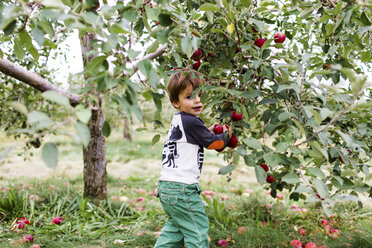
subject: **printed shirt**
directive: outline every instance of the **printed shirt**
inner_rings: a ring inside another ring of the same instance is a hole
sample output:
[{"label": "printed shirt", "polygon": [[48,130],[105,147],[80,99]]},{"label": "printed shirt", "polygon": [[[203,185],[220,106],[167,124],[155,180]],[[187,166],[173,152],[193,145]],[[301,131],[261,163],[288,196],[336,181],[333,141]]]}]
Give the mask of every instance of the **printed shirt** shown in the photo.
[{"label": "printed shirt", "polygon": [[182,112],[180,112],[175,114],[172,120],[168,134],[165,141],[162,157],[162,167],[160,181],[170,181],[188,184],[198,183],[198,179],[200,176],[203,164],[204,156],[204,147],[208,149],[222,149],[228,142],[229,137],[226,132],[218,135],[211,133],[209,129],[205,126],[203,121],[198,117]]}]

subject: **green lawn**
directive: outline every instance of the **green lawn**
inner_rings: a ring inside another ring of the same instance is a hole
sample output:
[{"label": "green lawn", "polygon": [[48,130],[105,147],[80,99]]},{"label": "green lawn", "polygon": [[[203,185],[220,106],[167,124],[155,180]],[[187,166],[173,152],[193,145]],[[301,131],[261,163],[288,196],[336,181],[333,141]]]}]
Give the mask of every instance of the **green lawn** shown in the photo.
[{"label": "green lawn", "polygon": [[[113,133],[107,141],[107,167],[108,179],[107,184],[109,195],[107,200],[99,202],[91,202],[82,198],[83,185],[82,170],[82,150],[70,140],[55,139],[59,145],[59,164],[56,170],[47,169],[40,158],[39,149],[32,149],[33,157],[29,152],[25,161],[16,155],[21,151],[22,141],[12,141],[1,135],[1,139],[8,141],[0,144],[0,152],[10,144],[18,146],[4,160],[0,161],[0,247],[31,247],[30,243],[24,244],[19,242],[27,233],[34,237],[33,243],[46,247],[153,247],[156,237],[167,218],[161,208],[159,201],[152,193],[156,188],[157,180],[159,175],[162,146],[162,140],[152,148],[151,141],[154,132],[135,132],[135,141],[131,143],[124,140],[119,132]],[[332,218],[325,217],[317,204],[307,205],[303,202],[294,202],[288,199],[288,192],[283,192],[283,199],[273,199],[262,186],[257,184],[253,170],[242,163],[233,174],[230,182],[223,176],[217,175],[218,169],[225,165],[221,156],[213,151],[208,151],[201,181],[202,189],[215,193],[209,199],[204,196],[210,221],[210,231],[211,247],[216,247],[216,243],[222,239],[228,240],[229,247],[291,247],[290,240],[299,239],[304,245],[309,242],[328,247],[372,247],[372,218],[370,206],[360,209],[356,203],[337,204]],[[31,222],[20,230],[17,223],[22,216],[28,218]],[[51,221],[58,216],[64,219],[58,226]],[[322,219],[328,221],[330,230],[320,224]],[[301,227],[307,232],[305,236],[300,234]],[[246,231],[241,228],[239,234],[238,227],[245,227]]]}]

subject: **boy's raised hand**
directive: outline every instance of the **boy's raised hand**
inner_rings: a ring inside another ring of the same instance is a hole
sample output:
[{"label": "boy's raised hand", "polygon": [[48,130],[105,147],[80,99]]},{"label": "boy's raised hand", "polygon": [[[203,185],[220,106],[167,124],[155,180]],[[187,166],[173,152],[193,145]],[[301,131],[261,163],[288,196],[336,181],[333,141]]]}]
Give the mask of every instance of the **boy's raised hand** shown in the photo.
[{"label": "boy's raised hand", "polygon": [[215,122],[212,126],[207,129],[209,129],[211,133],[216,134],[214,130],[217,125],[219,125],[219,123]]}]

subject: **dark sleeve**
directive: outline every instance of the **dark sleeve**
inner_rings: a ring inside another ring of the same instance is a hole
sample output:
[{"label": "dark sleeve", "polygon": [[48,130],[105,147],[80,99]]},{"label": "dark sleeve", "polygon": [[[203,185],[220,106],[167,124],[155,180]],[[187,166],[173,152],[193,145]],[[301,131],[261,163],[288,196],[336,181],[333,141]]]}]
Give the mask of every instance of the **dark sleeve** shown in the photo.
[{"label": "dark sleeve", "polygon": [[221,134],[216,135],[211,132],[204,124],[202,120],[195,116],[183,115],[182,118],[182,122],[186,137],[187,142],[194,144],[199,144],[208,149],[220,149],[224,147],[228,142],[229,137],[228,136],[228,131]]}]

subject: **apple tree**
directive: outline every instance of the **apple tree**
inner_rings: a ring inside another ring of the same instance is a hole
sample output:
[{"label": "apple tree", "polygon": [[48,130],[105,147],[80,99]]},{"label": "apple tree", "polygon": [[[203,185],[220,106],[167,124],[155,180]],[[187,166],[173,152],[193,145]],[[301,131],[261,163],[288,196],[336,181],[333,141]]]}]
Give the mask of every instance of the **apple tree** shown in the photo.
[{"label": "apple tree", "polygon": [[[158,1],[161,11],[170,21],[152,31],[158,41],[170,45],[166,55],[158,59],[161,67],[169,71],[175,68],[192,68],[202,73],[207,82],[199,89],[203,91],[203,102],[207,105],[202,118],[214,121],[216,117],[222,123],[232,126],[238,142],[236,148],[227,148],[223,151],[227,166],[220,169],[220,174],[230,174],[241,159],[246,165],[254,168],[258,182],[271,189],[271,195],[275,198],[277,191],[285,189],[290,192],[290,198],[296,200],[301,198],[311,202],[320,202],[325,212],[329,215],[336,200],[358,200],[359,194],[372,196],[371,179],[372,130],[371,117],[371,40],[372,16],[370,5],[362,1],[343,0],[305,1],[290,1],[219,0],[215,1]],[[143,12],[151,19],[153,12]]]},{"label": "apple tree", "polygon": [[[81,1],[24,1],[2,0],[0,7],[0,68],[2,80],[0,86],[1,104],[0,108],[1,118],[1,126],[7,134],[16,137],[27,137],[26,149],[31,147],[40,148],[43,160],[49,167],[56,168],[58,160],[58,145],[54,142],[46,142],[48,135],[62,135],[70,138],[81,144],[83,148],[84,172],[84,197],[104,199],[107,195],[106,180],[106,137],[110,135],[111,127],[103,112],[105,106],[109,106],[110,114],[124,112],[129,119],[135,117],[143,122],[143,116],[137,96],[145,89],[147,100],[153,99],[157,104],[162,95],[157,93],[163,72],[152,65],[150,61],[163,53],[168,45],[155,44],[147,48],[143,48],[149,38],[151,28],[141,13],[145,5],[152,6],[143,2],[126,4],[122,0],[110,5],[105,1],[100,4],[99,0]],[[51,52],[61,48],[61,44],[67,36],[77,31],[81,42],[70,46],[81,46],[84,71],[80,74],[70,78],[67,90],[54,82],[53,72],[46,70],[47,61],[51,59]],[[134,81],[138,70],[151,80]],[[0,158],[4,157],[10,148],[0,153]]]}]

